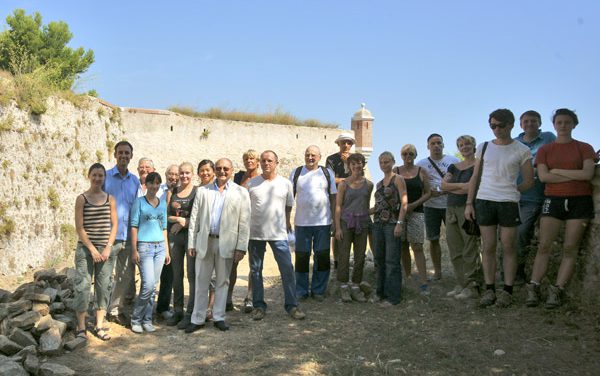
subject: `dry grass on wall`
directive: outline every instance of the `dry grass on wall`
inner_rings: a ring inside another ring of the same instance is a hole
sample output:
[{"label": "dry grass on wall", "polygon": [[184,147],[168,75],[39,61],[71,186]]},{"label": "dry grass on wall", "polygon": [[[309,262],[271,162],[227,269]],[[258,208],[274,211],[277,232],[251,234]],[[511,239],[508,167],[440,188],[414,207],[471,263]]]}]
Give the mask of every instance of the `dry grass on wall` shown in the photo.
[{"label": "dry grass on wall", "polygon": [[274,112],[261,113],[246,112],[234,110],[225,110],[216,107],[212,107],[203,112],[197,111],[191,107],[179,106],[173,106],[168,109],[173,112],[192,117],[249,122],[254,123],[264,123],[313,127],[328,128],[339,128],[339,124],[333,123],[324,123],[315,119],[302,120],[287,112],[277,108]]}]

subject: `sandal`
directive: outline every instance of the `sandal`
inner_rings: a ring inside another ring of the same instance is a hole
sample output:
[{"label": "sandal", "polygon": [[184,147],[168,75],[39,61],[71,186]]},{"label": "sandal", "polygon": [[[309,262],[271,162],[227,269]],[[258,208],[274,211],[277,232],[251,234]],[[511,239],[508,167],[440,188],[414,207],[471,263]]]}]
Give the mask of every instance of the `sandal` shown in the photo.
[{"label": "sandal", "polygon": [[107,341],[111,339],[111,336],[108,334],[109,328],[105,327],[101,328],[94,328],[94,333],[97,337],[103,341]]},{"label": "sandal", "polygon": [[82,329],[75,332],[75,337],[77,338],[81,338],[86,340],[88,339],[87,335],[87,331],[86,329]]}]

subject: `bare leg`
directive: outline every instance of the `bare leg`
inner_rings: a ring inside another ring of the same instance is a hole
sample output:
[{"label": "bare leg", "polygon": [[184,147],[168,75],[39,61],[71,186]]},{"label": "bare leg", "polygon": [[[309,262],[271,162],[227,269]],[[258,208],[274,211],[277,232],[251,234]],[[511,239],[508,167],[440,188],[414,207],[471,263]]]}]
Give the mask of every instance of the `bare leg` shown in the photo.
[{"label": "bare leg", "polygon": [[82,312],[77,312],[77,330],[85,330],[86,328],[86,316],[87,312],[85,311],[80,311]]},{"label": "bare leg", "polygon": [[424,253],[423,248],[423,244],[417,243],[410,243],[413,250],[415,262],[420,279],[420,283],[423,284],[427,283],[427,279],[426,262]]},{"label": "bare leg", "polygon": [[563,247],[563,257],[559,269],[557,277],[556,284],[558,287],[563,288],[568,283],[574,271],[577,254],[579,250],[580,242],[587,227],[588,221],[587,219],[573,219],[566,221],[565,236]]},{"label": "bare leg", "polygon": [[412,272],[412,268],[410,251],[410,247],[408,242],[403,241],[402,243],[401,256],[401,262],[404,270],[404,274],[408,280],[411,276]]},{"label": "bare leg", "polygon": [[493,225],[494,226],[480,226],[482,245],[482,266],[484,274],[484,280],[486,284],[490,285],[495,283],[496,265],[496,255],[497,233],[497,226]]},{"label": "bare leg", "polygon": [[505,285],[513,286],[516,274],[517,266],[517,247],[516,240],[517,242],[518,227],[500,227],[500,234],[503,250],[503,261],[504,281]]},{"label": "bare leg", "polygon": [[546,274],[550,255],[551,247],[559,232],[563,222],[553,217],[542,217],[540,220],[540,227],[539,236],[540,236],[538,249],[534,263],[532,272],[531,281],[539,284],[541,280]]},{"label": "bare leg", "polygon": [[441,248],[439,239],[435,240],[430,240],[430,254],[434,268],[434,279],[440,279],[442,275],[441,264]]}]

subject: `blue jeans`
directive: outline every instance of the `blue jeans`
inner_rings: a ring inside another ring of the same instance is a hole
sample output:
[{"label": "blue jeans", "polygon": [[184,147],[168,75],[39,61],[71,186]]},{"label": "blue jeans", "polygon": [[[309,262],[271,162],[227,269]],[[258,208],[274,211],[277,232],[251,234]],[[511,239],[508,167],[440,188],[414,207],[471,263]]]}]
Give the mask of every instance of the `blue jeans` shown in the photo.
[{"label": "blue jeans", "polygon": [[372,229],[374,248],[374,259],[376,266],[376,292],[379,297],[388,301],[393,304],[398,304],[401,299],[402,278],[401,263],[401,238],[394,237],[394,224],[390,224],[374,223]]},{"label": "blue jeans", "polygon": [[280,272],[284,291],[285,301],[284,307],[287,312],[298,305],[295,290],[295,278],[293,266],[291,259],[291,254],[287,240],[250,240],[249,245],[250,263],[252,283],[253,307],[266,310],[267,305],[264,299],[264,289],[262,272],[263,268],[264,256],[266,245],[268,242],[272,250]]},{"label": "blue jeans", "polygon": [[521,223],[518,227],[518,246],[517,250],[518,264],[525,264],[529,251],[529,246],[534,233],[534,229],[535,223],[540,215],[542,206],[542,203],[528,202],[520,202],[519,207],[520,211]]},{"label": "blue jeans", "polygon": [[313,294],[323,295],[326,293],[330,272],[330,225],[324,225],[320,226],[295,226],[296,242],[295,262],[296,278],[296,294],[297,298],[309,296],[309,268],[311,249],[314,253],[313,260],[312,291]]},{"label": "blue jeans", "polygon": [[164,242],[138,242],[138,252],[140,257],[140,261],[138,265],[141,277],[141,283],[140,292],[135,302],[131,322],[133,324],[152,323],[152,316],[157,282],[159,281],[163,265],[164,265],[166,254]]}]

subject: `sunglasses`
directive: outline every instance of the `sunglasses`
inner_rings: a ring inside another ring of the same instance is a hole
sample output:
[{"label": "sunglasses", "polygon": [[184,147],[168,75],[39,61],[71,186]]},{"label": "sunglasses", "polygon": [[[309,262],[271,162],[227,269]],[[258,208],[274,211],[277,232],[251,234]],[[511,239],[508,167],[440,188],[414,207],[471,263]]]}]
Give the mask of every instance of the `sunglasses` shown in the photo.
[{"label": "sunglasses", "polygon": [[505,123],[495,123],[497,124],[490,123],[490,128],[493,130],[497,129],[495,128],[504,129],[509,124]]},{"label": "sunglasses", "polygon": [[227,172],[231,169],[228,167],[216,167],[216,169],[215,167],[216,171],[223,171]]},{"label": "sunglasses", "polygon": [[403,151],[402,156],[409,156],[414,157],[415,155],[415,153],[411,152],[404,152]]}]

